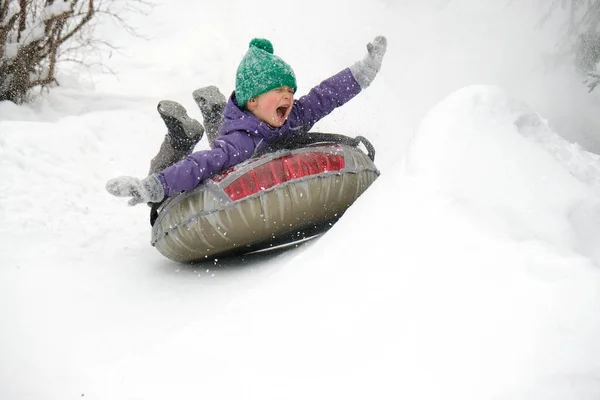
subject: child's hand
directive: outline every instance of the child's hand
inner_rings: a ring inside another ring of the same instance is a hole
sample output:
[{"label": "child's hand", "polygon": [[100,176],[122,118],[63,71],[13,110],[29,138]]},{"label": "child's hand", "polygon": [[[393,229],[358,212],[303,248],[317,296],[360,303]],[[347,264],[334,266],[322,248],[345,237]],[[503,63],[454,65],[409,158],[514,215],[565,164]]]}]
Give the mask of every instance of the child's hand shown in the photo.
[{"label": "child's hand", "polygon": [[128,202],[129,205],[133,206],[140,203],[159,202],[165,197],[164,188],[157,176],[153,174],[141,180],[135,177],[125,176],[114,178],[108,181],[106,185],[106,190],[111,194],[118,197],[132,197]]},{"label": "child's hand", "polygon": [[356,63],[350,67],[352,74],[359,84],[363,89],[369,86],[379,71],[387,48],[387,39],[383,36],[376,36],[373,41],[367,44],[368,55],[362,60]]}]

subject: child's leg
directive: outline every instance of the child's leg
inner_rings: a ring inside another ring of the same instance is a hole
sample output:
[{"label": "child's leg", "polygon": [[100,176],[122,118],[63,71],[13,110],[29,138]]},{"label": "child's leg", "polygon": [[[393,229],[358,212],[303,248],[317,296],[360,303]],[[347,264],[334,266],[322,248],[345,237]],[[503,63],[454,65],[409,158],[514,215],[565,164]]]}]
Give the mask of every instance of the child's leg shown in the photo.
[{"label": "child's leg", "polygon": [[223,120],[223,114],[226,103],[226,99],[216,86],[208,86],[195,90],[193,93],[193,97],[201,111],[204,119],[204,125],[206,129],[207,137],[211,148],[213,147],[213,143],[219,132],[219,128]]},{"label": "child's leg", "polygon": [[156,173],[185,158],[190,154],[203,135],[204,129],[198,121],[189,117],[184,107],[176,102],[166,100],[159,102],[157,109],[165,124],[168,131],[157,155],[151,160],[149,174]]},{"label": "child's leg", "polygon": [[180,151],[176,150],[170,145],[169,141],[166,136],[162,143],[159,151],[150,163],[149,175],[160,172],[171,165],[187,157],[191,153],[191,149],[187,151]]}]

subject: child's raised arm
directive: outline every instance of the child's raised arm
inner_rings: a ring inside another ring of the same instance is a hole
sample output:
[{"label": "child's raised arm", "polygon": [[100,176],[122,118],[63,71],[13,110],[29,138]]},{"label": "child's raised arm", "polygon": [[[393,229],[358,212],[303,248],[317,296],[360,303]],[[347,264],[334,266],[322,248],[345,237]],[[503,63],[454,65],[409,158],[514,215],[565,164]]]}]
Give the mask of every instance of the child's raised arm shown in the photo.
[{"label": "child's raised arm", "polygon": [[368,54],[362,60],[357,62],[350,67],[352,74],[363,90],[364,89],[369,86],[379,71],[387,48],[387,39],[383,36],[377,36],[373,41],[367,45]]},{"label": "child's raised arm", "polygon": [[387,39],[382,36],[377,36],[372,42],[367,44],[367,55],[361,60],[333,76],[325,80],[310,90],[308,94],[298,99],[290,117],[290,125],[295,126],[303,126],[302,132],[306,132],[318,121],[330,113],[336,108],[346,103],[364,89],[370,85],[379,71],[387,48]]}]

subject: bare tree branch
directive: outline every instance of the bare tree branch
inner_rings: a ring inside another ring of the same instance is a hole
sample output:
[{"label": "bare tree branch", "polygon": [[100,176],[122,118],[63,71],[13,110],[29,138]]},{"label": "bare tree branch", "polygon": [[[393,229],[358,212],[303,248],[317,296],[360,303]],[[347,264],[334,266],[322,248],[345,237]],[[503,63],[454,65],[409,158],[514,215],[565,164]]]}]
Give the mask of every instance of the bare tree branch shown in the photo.
[{"label": "bare tree branch", "polygon": [[0,101],[9,100],[19,103],[27,99],[29,91],[36,87],[47,88],[58,83],[56,79],[57,69],[60,63],[69,62],[91,67],[98,67],[104,72],[115,73],[98,60],[107,52],[119,51],[118,47],[106,41],[94,37],[94,22],[99,18],[112,18],[127,32],[138,37],[143,37],[127,21],[124,15],[128,13],[146,14],[154,4],[147,0],[129,0],[125,2],[121,0],[0,0]]},{"label": "bare tree branch", "polygon": [[21,34],[25,29],[26,27],[26,16],[27,4],[27,0],[19,0],[20,9],[19,20],[18,36],[18,40],[20,40]]},{"label": "bare tree branch", "polygon": [[69,32],[63,37],[59,39],[59,44],[61,44],[68,40],[76,33],[86,24],[91,20],[95,12],[93,0],[88,0],[88,11],[84,18]]}]

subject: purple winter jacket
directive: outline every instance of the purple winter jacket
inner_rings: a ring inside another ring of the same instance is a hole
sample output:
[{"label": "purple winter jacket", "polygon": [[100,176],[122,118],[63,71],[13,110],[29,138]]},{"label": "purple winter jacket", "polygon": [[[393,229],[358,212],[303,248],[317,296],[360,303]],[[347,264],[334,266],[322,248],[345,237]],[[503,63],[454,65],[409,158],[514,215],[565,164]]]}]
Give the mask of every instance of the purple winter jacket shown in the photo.
[{"label": "purple winter jacket", "polygon": [[220,128],[220,135],[214,140],[214,149],[195,152],[185,159],[165,169],[157,175],[164,187],[166,196],[172,196],[182,191],[192,190],[208,178],[252,157],[255,153],[276,139],[307,133],[315,123],[330,113],[336,108],[346,103],[362,90],[348,67],[339,73],[325,80],[315,87],[306,95],[294,101],[292,110],[285,123],[280,128],[275,128],[260,120],[248,111],[241,108],[236,104],[234,95],[229,99],[224,111],[224,121]]}]

